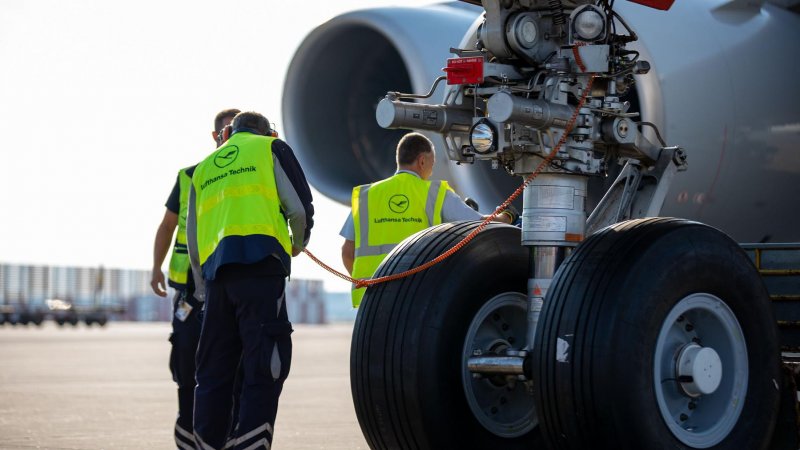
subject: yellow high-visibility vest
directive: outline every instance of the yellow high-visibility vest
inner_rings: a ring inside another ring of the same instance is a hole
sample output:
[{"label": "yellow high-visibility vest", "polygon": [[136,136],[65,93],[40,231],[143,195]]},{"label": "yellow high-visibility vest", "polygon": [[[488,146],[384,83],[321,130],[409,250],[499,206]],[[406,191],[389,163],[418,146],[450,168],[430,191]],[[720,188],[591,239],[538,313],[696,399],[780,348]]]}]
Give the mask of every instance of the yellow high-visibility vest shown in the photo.
[{"label": "yellow high-visibility vest", "polygon": [[191,178],[187,172],[189,168],[185,168],[180,170],[178,174],[179,194],[179,206],[177,231],[169,265],[169,284],[176,289],[185,289],[187,282],[190,263],[187,246],[186,229],[186,220],[188,208],[188,200]]},{"label": "yellow high-visibility vest", "polygon": [[276,139],[245,132],[237,132],[223,146],[209,156],[197,166],[192,178],[195,194],[195,205],[197,229],[197,245],[201,267],[206,262],[225,238],[229,236],[243,236],[262,235],[274,237],[287,255],[291,255],[291,240],[286,220],[281,212],[274,174],[272,142]]},{"label": "yellow high-visibility vest", "polygon": [[[355,232],[355,256],[352,275],[355,278],[368,278],[372,276],[382,261],[393,248],[407,237],[419,231],[442,222],[441,214],[447,190],[451,189],[446,181],[426,181],[410,173],[400,172],[389,178],[372,184],[355,187],[352,192],[352,213]],[[352,305],[358,307],[364,294],[365,288],[352,288]]]}]

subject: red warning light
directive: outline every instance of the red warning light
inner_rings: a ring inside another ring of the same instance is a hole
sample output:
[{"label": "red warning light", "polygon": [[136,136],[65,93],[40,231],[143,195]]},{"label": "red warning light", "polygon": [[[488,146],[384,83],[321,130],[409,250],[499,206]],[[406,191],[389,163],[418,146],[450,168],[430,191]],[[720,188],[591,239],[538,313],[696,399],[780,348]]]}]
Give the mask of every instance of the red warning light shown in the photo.
[{"label": "red warning light", "polygon": [[636,3],[656,9],[662,10],[666,11],[670,9],[674,2],[674,0],[629,0],[629,1]]},{"label": "red warning light", "polygon": [[483,57],[468,57],[464,58],[451,58],[447,60],[447,67],[443,68],[447,75],[447,85],[468,84],[478,84],[482,83],[484,79],[483,72],[483,67],[484,61]]}]

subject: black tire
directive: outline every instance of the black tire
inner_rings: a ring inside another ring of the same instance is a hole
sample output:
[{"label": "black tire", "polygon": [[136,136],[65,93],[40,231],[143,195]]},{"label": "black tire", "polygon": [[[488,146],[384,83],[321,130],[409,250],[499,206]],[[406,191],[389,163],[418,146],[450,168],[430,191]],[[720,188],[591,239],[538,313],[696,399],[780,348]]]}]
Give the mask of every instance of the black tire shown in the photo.
[{"label": "black tire", "polygon": [[63,327],[66,322],[64,318],[63,317],[59,317],[54,319],[55,321],[59,327]]},{"label": "black tire", "polygon": [[[715,299],[717,306],[738,324],[743,341],[737,339],[728,359],[720,358],[724,370],[737,360],[742,370],[723,372],[722,379],[748,376],[746,388],[738,387],[745,402],[737,414],[723,411],[733,428],[719,427],[712,419],[706,427],[717,432],[717,441],[708,440],[706,447],[716,449],[766,449],[776,423],[781,379],[777,331],[768,296],[759,275],[741,248],[722,232],[702,224],[678,219],[656,218],[624,222],[605,229],[587,239],[559,268],[547,295],[537,331],[533,358],[540,426],[550,449],[677,449],[700,448],[700,444],[678,439],[677,435],[692,436],[701,428],[672,430],[690,423],[683,414],[669,423],[661,408],[665,389],[684,389],[675,378],[656,377],[655,361],[674,356],[666,345],[656,348],[664,329],[685,320],[682,314],[675,322],[668,319],[685,300],[703,296]],[[721,388],[696,402],[692,413],[717,415],[717,410],[700,408],[716,403],[715,394],[725,403],[727,393]],[[692,327],[678,324],[677,331],[697,332],[697,343],[719,339],[719,332],[703,335]]]},{"label": "black tire", "polygon": [[32,314],[32,321],[37,327],[41,327],[42,324],[44,320],[44,314],[40,312],[37,312]]},{"label": "black tire", "polygon": [[96,322],[100,327],[104,327],[107,324],[108,318],[105,314],[101,314],[96,317]]},{"label": "black tire", "polygon": [[[442,263],[408,278],[383,284],[367,289],[356,320],[351,349],[351,387],[356,411],[362,431],[372,449],[541,449],[539,427],[534,427],[524,435],[512,438],[502,438],[490,432],[477,421],[467,402],[462,377],[465,362],[462,357],[466,333],[475,313],[490,299],[502,292],[526,292],[528,253],[520,244],[520,229],[506,225],[492,223],[469,244]],[[430,260],[452,247],[476,227],[478,222],[461,222],[440,225],[423,231],[406,239],[383,262],[375,275],[380,276],[401,272]]]}]

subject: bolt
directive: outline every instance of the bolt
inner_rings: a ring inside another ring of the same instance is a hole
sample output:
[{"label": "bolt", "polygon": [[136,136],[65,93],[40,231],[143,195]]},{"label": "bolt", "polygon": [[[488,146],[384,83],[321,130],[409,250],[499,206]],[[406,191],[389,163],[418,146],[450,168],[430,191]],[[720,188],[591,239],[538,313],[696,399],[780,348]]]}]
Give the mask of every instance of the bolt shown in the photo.
[{"label": "bolt", "polygon": [[507,399],[505,397],[501,397],[500,399],[500,403],[501,405],[505,405],[507,403]]},{"label": "bolt", "polygon": [[498,410],[498,408],[496,407],[492,407],[491,410],[491,414],[497,414]]},{"label": "bolt", "polygon": [[626,120],[622,120],[618,123],[617,130],[619,134],[623,138],[627,136],[629,130],[627,121]]},{"label": "bolt", "polygon": [[697,405],[696,402],[692,401],[690,401],[688,405],[688,407],[691,411],[692,410],[696,409]]},{"label": "bolt", "polygon": [[681,322],[685,319],[684,318],[683,316],[679,316],[676,320],[676,322],[680,323]]},{"label": "bolt", "polygon": [[495,313],[492,315],[492,319],[495,321],[499,321],[500,319],[500,318],[499,314]]},{"label": "bolt", "polygon": [[688,332],[694,331],[693,330],[694,328],[692,324],[691,323],[687,323],[685,326],[685,330]]},{"label": "bolt", "polygon": [[685,422],[687,419],[688,421],[688,416],[686,414],[682,413],[680,416],[680,421]]},{"label": "bolt", "polygon": [[507,323],[503,323],[501,326],[501,328],[503,331],[507,331],[509,329],[509,325]]}]

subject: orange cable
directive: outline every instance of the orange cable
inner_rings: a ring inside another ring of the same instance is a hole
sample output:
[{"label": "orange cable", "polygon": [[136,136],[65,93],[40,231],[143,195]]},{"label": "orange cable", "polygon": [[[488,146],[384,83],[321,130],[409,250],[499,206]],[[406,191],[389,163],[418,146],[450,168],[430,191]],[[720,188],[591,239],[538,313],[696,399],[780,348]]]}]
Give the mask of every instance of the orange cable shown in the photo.
[{"label": "orange cable", "polygon": [[[332,268],[317,258],[307,249],[303,250],[311,259],[333,275],[355,284],[355,288],[367,287],[386,282],[405,278],[425,270],[443,261],[455,253],[467,244],[514,201],[543,169],[550,163],[563,145],[574,126],[580,111],[584,104],[586,99],[591,91],[593,83],[597,75],[592,73],[577,106],[568,122],[564,132],[556,145],[550,153],[511,195],[490,215],[469,234],[454,246],[435,258],[421,265],[400,273],[369,279],[355,279]],[[573,49],[576,61],[581,71],[586,71],[577,48],[586,44],[578,43]]]}]

